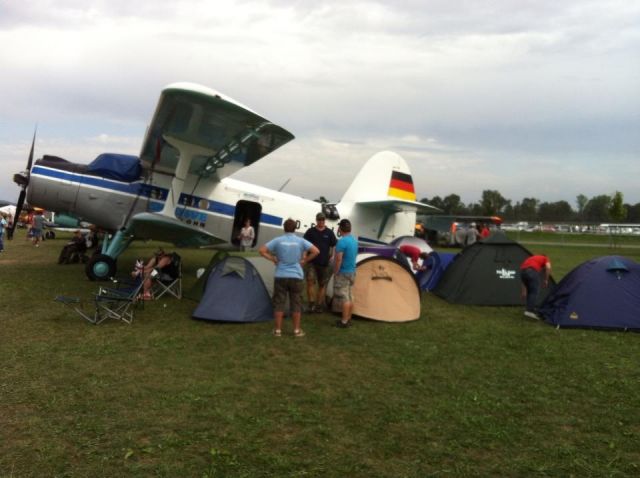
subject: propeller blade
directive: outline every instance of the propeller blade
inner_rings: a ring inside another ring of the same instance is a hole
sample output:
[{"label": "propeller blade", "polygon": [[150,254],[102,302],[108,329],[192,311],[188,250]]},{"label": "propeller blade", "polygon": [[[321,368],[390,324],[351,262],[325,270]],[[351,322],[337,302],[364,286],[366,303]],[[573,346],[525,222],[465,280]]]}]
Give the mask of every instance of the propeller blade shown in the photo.
[{"label": "propeller blade", "polygon": [[12,241],[14,232],[18,222],[24,203],[26,195],[26,190],[23,188],[20,193],[16,207],[14,218],[12,223],[10,227],[7,231],[7,238]]},{"label": "propeller blade", "polygon": [[32,167],[34,152],[34,148],[37,130],[37,125],[34,131],[31,148],[28,160],[27,167],[27,171],[30,172]]},{"label": "propeller blade", "polygon": [[14,232],[18,222],[24,203],[26,196],[26,189],[28,185],[30,177],[30,173],[33,162],[34,150],[36,136],[37,130],[37,124],[34,132],[29,156],[27,164],[26,177],[23,184],[21,184],[17,181],[15,181],[21,185],[21,189],[16,207],[15,213],[11,227],[7,230],[7,237],[9,240],[13,239]]}]

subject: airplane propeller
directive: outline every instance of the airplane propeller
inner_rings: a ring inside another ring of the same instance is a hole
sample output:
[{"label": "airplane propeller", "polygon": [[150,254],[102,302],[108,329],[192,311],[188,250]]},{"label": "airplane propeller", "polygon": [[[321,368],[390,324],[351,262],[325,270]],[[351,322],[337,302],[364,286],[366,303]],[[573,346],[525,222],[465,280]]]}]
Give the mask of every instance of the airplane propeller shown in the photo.
[{"label": "airplane propeller", "polygon": [[26,172],[15,174],[13,178],[15,183],[19,185],[21,189],[16,206],[15,214],[11,226],[7,231],[7,237],[9,240],[13,239],[13,235],[25,201],[26,195],[26,190],[29,183],[31,169],[33,162],[34,150],[37,128],[34,131],[31,148],[27,164]]}]

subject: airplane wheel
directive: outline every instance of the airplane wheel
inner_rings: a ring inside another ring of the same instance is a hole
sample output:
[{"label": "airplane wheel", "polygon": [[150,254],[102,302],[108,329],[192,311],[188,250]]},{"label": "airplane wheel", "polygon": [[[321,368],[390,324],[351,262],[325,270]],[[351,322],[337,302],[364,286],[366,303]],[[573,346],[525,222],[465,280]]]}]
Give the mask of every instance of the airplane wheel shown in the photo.
[{"label": "airplane wheel", "polygon": [[55,239],[55,232],[53,231],[48,231],[45,233],[45,237],[48,239]]},{"label": "airplane wheel", "polygon": [[90,280],[99,280],[97,281],[107,280],[115,275],[117,269],[116,262],[112,257],[102,254],[97,254],[89,259],[86,265],[85,271],[87,276]]}]

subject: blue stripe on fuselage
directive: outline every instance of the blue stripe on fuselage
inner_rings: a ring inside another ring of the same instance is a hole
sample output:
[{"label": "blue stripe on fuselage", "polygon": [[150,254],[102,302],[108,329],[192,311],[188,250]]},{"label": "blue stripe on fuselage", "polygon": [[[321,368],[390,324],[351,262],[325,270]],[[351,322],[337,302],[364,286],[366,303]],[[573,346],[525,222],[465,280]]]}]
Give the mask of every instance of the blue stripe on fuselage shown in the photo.
[{"label": "blue stripe on fuselage", "polygon": [[[30,174],[48,178],[52,178],[88,186],[97,187],[108,190],[136,196],[140,195],[151,199],[150,207],[151,211],[156,212],[161,210],[169,192],[168,189],[139,182],[127,183],[95,176],[85,175],[35,165]],[[176,206],[176,216],[180,217],[188,198],[190,199],[188,208],[207,211],[231,217],[235,216],[235,206],[205,198],[187,195],[183,193],[180,197],[180,206]],[[282,217],[262,213],[260,219],[261,223],[279,226],[283,223]]]}]

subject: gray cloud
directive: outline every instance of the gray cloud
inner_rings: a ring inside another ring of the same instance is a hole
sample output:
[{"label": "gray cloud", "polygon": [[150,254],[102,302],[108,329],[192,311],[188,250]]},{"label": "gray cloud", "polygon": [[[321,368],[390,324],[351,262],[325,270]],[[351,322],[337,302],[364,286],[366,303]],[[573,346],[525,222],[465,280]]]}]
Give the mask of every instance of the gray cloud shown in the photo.
[{"label": "gray cloud", "polygon": [[[397,149],[424,178],[424,196],[457,192],[467,201],[476,200],[484,187],[511,190],[512,199],[549,192],[545,200],[571,199],[575,193],[596,194],[609,186],[588,178],[591,171],[615,184],[624,184],[639,153],[640,60],[640,6],[621,1],[457,2],[433,1],[289,2],[284,0],[223,2],[178,1],[174,2],[74,1],[29,1],[0,3],[0,42],[14,47],[0,50],[2,102],[0,160],[6,171],[25,160],[16,145],[29,142],[34,123],[39,121],[42,146],[60,147],[77,161],[89,157],[101,147],[123,147],[82,138],[127,137],[127,152],[136,152],[162,86],[175,81],[192,81],[219,89],[292,131],[299,140],[265,161],[270,166],[254,176],[275,186],[291,167],[322,165],[323,171],[333,171],[335,163],[358,165],[379,148]],[[563,173],[557,179],[547,173],[543,187],[522,180],[523,172],[538,166]],[[306,193],[322,186],[299,179],[290,183]],[[14,194],[10,179],[1,178],[0,197]],[[339,195],[350,179],[345,176],[330,194]],[[631,186],[626,199],[640,202],[638,194]],[[616,164],[616,175],[602,164]],[[252,179],[252,170],[241,173]]]}]

